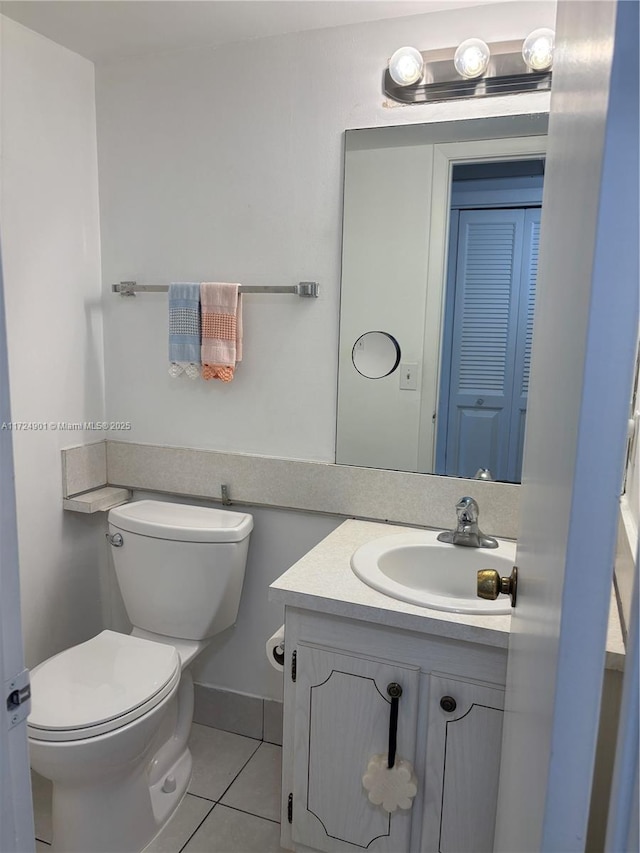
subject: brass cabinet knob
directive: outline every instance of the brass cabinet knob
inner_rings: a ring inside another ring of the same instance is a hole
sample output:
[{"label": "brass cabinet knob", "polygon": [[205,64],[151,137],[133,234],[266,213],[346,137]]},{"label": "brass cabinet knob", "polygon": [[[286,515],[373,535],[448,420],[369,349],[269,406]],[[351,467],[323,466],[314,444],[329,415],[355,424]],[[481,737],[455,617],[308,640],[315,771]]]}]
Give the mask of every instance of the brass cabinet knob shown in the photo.
[{"label": "brass cabinet knob", "polygon": [[477,596],[483,599],[489,600],[493,600],[497,599],[499,594],[505,594],[510,596],[512,608],[516,606],[517,588],[517,567],[514,566],[510,577],[501,577],[496,570],[480,570],[477,574]]}]

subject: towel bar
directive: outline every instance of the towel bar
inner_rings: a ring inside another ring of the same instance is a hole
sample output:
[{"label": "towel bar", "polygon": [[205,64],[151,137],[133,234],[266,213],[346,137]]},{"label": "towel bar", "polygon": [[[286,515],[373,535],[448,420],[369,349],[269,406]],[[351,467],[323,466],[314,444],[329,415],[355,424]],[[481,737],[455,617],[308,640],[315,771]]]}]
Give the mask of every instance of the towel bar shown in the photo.
[{"label": "towel bar", "polygon": [[[304,281],[292,286],[252,286],[240,285],[239,293],[293,294],[303,297],[319,297],[319,282]],[[118,293],[122,296],[131,297],[140,292],[168,292],[169,285],[144,285],[138,284],[134,281],[123,281],[112,285],[112,292]]]}]

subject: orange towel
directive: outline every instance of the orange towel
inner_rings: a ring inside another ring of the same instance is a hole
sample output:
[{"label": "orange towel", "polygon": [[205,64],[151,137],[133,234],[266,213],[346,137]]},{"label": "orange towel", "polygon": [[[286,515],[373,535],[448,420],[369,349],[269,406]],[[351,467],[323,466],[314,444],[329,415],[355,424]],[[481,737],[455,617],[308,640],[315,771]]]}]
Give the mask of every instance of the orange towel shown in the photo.
[{"label": "orange towel", "polygon": [[230,382],[234,377],[235,365],[242,360],[242,302],[238,284],[222,283],[201,283],[200,292],[202,327],[201,361],[202,365],[202,378],[207,379],[218,379],[224,382]]}]

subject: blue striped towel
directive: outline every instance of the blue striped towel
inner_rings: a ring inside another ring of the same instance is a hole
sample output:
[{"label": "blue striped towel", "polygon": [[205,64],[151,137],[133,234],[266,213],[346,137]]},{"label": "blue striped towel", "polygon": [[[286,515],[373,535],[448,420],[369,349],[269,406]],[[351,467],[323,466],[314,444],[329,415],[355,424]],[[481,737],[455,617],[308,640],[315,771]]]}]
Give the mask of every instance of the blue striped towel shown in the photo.
[{"label": "blue striped towel", "polygon": [[200,295],[200,283],[172,283],[169,288],[169,374],[173,377],[179,376],[183,373],[192,379],[198,378],[200,371],[201,332]]}]

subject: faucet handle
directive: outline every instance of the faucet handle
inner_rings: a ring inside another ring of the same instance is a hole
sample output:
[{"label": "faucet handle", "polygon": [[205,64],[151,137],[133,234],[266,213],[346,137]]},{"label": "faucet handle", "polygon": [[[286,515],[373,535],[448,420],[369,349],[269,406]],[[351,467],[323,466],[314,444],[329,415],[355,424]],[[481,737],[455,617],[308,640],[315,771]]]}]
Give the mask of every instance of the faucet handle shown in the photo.
[{"label": "faucet handle", "polygon": [[460,499],[456,505],[456,510],[458,518],[461,523],[472,524],[477,522],[479,514],[479,508],[477,503],[473,498],[466,496]]}]

